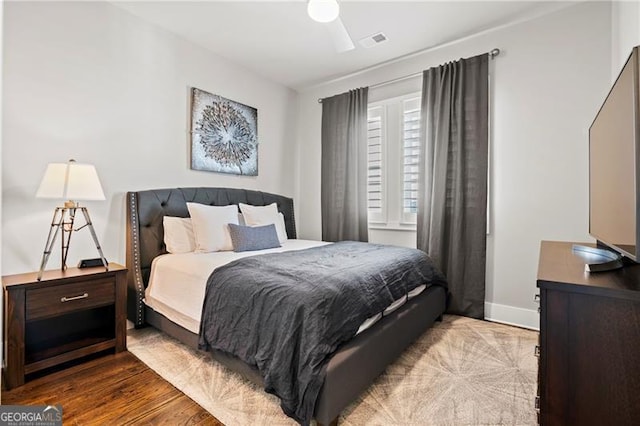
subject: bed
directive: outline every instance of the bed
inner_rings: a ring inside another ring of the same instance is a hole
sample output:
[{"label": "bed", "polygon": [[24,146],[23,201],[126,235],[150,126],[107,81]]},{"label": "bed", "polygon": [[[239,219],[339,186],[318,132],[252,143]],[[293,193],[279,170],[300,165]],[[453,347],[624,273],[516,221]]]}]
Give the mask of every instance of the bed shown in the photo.
[{"label": "bed", "polygon": [[[292,198],[257,191],[226,188],[174,188],[131,192],[127,193],[127,256],[128,278],[128,317],[136,327],[151,325],[194,348],[198,347],[199,337],[194,328],[178,324],[145,304],[145,291],[149,283],[153,259],[166,253],[163,237],[163,216],[188,217],[187,202],[218,206],[224,206],[242,203],[258,206],[265,206],[275,202],[283,216],[287,234],[290,239],[297,238]],[[403,306],[382,318],[373,325],[339,347],[331,356],[326,366],[326,374],[312,415],[319,424],[336,424],[339,414],[410,344],[443,315],[446,307],[447,293],[445,288],[431,285],[406,302]],[[263,382],[256,369],[225,353],[213,350],[211,355],[219,362],[262,386]]]}]

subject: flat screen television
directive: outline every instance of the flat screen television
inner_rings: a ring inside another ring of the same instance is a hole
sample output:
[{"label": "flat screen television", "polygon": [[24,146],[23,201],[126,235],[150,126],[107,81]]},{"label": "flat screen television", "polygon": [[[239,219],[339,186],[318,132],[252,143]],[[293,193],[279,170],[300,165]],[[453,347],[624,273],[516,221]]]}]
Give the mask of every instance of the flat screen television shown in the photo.
[{"label": "flat screen television", "polygon": [[640,198],[638,192],[639,187],[640,120],[639,95],[640,91],[639,70],[639,49],[635,47],[615,82],[589,129],[589,232],[599,243],[636,262],[640,261],[639,243],[640,219],[638,204]]}]

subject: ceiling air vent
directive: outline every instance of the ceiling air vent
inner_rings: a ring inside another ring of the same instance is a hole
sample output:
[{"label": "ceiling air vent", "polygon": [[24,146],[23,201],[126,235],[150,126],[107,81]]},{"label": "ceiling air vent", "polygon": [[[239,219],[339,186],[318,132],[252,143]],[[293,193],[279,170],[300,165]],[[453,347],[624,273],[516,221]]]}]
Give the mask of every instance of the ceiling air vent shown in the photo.
[{"label": "ceiling air vent", "polygon": [[387,41],[388,39],[385,34],[381,33],[383,32],[379,32],[372,35],[371,35],[359,40],[360,45],[366,48],[370,48],[379,44]]}]

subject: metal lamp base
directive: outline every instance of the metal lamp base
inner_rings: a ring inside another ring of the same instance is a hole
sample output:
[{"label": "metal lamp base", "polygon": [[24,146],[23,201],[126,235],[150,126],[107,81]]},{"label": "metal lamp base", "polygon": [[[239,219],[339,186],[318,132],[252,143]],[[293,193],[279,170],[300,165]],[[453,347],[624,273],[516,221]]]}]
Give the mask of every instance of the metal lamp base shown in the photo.
[{"label": "metal lamp base", "polygon": [[[58,235],[60,230],[62,234],[62,255],[61,270],[67,269],[66,263],[70,242],[73,231],[79,231],[85,227],[89,228],[93,240],[99,253],[103,266],[108,269],[108,264],[102,250],[86,207],[80,207],[75,203],[66,202],[64,207],[56,207],[51,224],[41,263],[40,269],[37,278],[40,281]],[[76,213],[80,209],[85,219],[85,224],[77,229],[73,229]]]}]

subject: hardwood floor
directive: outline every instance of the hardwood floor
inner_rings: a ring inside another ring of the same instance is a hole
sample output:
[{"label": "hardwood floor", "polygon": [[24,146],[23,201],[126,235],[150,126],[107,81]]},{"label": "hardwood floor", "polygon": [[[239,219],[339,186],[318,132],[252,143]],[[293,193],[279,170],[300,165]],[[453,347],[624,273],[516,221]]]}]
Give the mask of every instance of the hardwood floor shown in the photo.
[{"label": "hardwood floor", "polygon": [[65,425],[107,424],[182,425],[223,425],[218,420],[140,361],[133,355],[127,351],[114,355],[107,355],[31,381],[20,387],[8,391],[2,390],[1,403],[5,405],[50,405],[61,404],[63,408],[63,420]]}]

